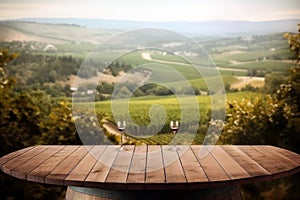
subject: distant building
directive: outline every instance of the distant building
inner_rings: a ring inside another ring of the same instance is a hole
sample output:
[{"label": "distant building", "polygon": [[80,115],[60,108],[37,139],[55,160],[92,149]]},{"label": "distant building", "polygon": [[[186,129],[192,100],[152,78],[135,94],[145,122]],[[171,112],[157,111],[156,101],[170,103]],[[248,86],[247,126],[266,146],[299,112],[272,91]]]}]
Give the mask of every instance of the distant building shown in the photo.
[{"label": "distant building", "polygon": [[70,87],[70,90],[73,92],[75,92],[79,89],[76,87]]},{"label": "distant building", "polygon": [[54,45],[50,44],[47,44],[44,49],[44,51],[57,51],[57,49]]},{"label": "distant building", "polygon": [[94,90],[88,90],[87,89],[86,94],[94,94]]}]

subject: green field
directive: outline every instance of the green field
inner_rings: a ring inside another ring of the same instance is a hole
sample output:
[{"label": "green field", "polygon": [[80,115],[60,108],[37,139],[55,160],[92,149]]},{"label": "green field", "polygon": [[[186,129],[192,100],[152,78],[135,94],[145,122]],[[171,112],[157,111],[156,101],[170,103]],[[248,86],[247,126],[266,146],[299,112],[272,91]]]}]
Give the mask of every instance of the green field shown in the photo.
[{"label": "green field", "polygon": [[[134,65],[135,66],[151,63],[157,63],[158,65],[165,65],[172,68],[182,74],[185,78],[189,80],[202,78],[199,74],[199,70],[202,76],[208,77],[209,76],[214,76],[218,73],[226,75],[245,76],[247,73],[240,70],[244,70],[255,69],[259,70],[279,72],[284,72],[290,68],[295,64],[281,60],[271,60],[272,56],[281,55],[282,58],[287,59],[292,56],[291,52],[287,49],[283,49],[276,51],[261,51],[246,51],[232,55],[228,55],[218,54],[212,56],[212,61],[208,59],[203,59],[195,57],[191,57],[186,60],[182,57],[175,55],[168,54],[164,55],[150,51],[151,55],[152,61],[142,59],[141,52],[134,52],[123,56],[118,59],[118,61]],[[154,71],[153,75],[157,80],[161,80],[168,79],[170,72],[169,70],[159,67],[156,67]],[[220,66],[228,70],[220,70],[217,72],[214,68],[213,62],[215,62],[217,66]],[[189,65],[188,61],[191,61],[192,63],[197,65],[197,69]],[[257,59],[269,58],[269,60],[259,60]],[[212,66],[210,67],[199,67],[201,66]],[[232,64],[230,61],[237,62]],[[151,70],[152,66],[147,69]]]},{"label": "green field", "polygon": [[265,70],[269,70],[273,71],[284,72],[291,68],[291,67],[295,65],[294,63],[283,62],[279,61],[262,61],[258,62],[254,62],[242,64],[237,64],[233,65],[233,64],[227,66],[231,68],[246,69],[250,69]]},{"label": "green field", "polygon": [[264,51],[260,50],[256,51],[241,51],[240,53],[230,54],[231,53],[225,54],[217,54],[213,55],[213,59],[217,60],[221,60],[226,61],[232,60],[240,62],[254,61],[260,58],[268,57],[272,60],[272,56],[276,56],[279,55],[284,57],[284,59],[287,59],[288,56],[291,56],[291,53],[289,49],[281,49],[283,50],[273,51]]},{"label": "green field", "polygon": [[[144,97],[137,97],[129,99],[129,112],[132,119],[135,120],[137,124],[143,125],[147,125],[150,121],[149,110],[152,105],[160,105],[166,110],[168,120],[175,119],[180,119],[181,110],[180,105],[178,99],[174,96],[161,97],[157,96],[146,96]],[[104,101],[95,102],[95,112],[101,115],[106,116],[113,121],[112,106],[112,100]],[[196,96],[200,112],[200,116],[206,116],[211,106],[210,106],[212,98],[209,96]],[[236,93],[230,93],[226,94],[227,101],[235,100],[245,98],[245,97],[250,98],[257,96],[257,93],[247,92],[238,92]],[[90,108],[93,104],[85,102],[74,103],[83,110],[81,111],[85,111]],[[186,96],[182,97],[182,101],[187,105],[194,100],[194,96]],[[116,105],[126,103],[126,101],[122,100],[114,100]],[[126,113],[126,110],[121,110],[120,109],[121,113]],[[182,119],[188,121],[191,119]]]},{"label": "green field", "polygon": [[[152,136],[146,137],[138,137],[133,135],[127,134],[127,136],[142,142],[149,145],[158,145],[156,144],[163,145],[177,144],[182,145],[188,145],[192,143],[193,144],[203,144],[204,134],[194,134],[184,133],[182,134],[178,134],[175,140],[173,134],[157,134]],[[171,140],[173,140],[174,138],[174,141]]]},{"label": "green field", "polygon": [[[173,96],[164,97],[164,98],[156,96],[149,96],[145,97],[130,98],[129,107],[128,115],[126,109],[121,106],[123,104],[127,102],[123,100],[115,100],[114,103],[118,109],[116,116],[113,116],[112,111],[112,101],[107,101],[95,102],[95,109],[96,113],[107,118],[113,122],[119,120],[118,117],[125,119],[132,118],[133,122],[139,126],[149,126],[151,121],[150,114],[153,118],[153,120],[158,120],[158,122],[165,122],[164,128],[160,134],[146,135],[140,133],[140,129],[135,129],[135,132],[126,132],[128,136],[147,144],[169,144],[173,138],[168,127],[169,120],[180,120],[181,126],[185,127],[184,132],[179,134],[174,143],[183,144],[190,143],[192,140],[194,144],[201,144],[206,133],[208,124],[210,117],[208,114],[211,107],[212,98],[209,96],[197,96],[196,99],[198,104],[200,115],[200,120],[198,125],[193,123],[199,119],[199,115],[193,115],[193,113],[186,115],[181,119],[182,109],[177,98]],[[240,100],[244,98],[255,98],[258,93],[246,92],[238,92],[236,93],[230,93],[226,95],[226,101]],[[194,109],[190,102],[193,102],[193,97],[183,97],[182,100],[186,106],[184,107],[191,111]],[[158,113],[153,112],[153,106],[159,105],[166,111],[166,120]],[[84,111],[91,109],[93,105],[90,103],[76,103],[77,106]],[[117,113],[122,113],[122,116],[121,116]],[[117,116],[117,119],[113,118]]]}]

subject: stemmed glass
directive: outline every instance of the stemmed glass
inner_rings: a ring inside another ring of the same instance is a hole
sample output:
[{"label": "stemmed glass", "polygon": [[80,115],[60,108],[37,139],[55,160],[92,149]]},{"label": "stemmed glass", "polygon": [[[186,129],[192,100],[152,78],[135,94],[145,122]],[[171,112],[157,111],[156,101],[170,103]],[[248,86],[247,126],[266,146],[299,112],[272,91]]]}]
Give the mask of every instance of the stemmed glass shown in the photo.
[{"label": "stemmed glass", "polygon": [[123,137],[124,131],[126,128],[126,121],[118,121],[117,123],[118,129],[121,133],[121,143],[120,150],[123,150]]},{"label": "stemmed glass", "polygon": [[[174,136],[173,140],[174,142],[174,146],[175,146],[175,141],[176,133],[178,132],[179,126],[179,122],[177,121],[170,121],[170,128],[172,131]],[[174,151],[178,148],[174,147],[171,147],[171,148],[169,149]]]}]

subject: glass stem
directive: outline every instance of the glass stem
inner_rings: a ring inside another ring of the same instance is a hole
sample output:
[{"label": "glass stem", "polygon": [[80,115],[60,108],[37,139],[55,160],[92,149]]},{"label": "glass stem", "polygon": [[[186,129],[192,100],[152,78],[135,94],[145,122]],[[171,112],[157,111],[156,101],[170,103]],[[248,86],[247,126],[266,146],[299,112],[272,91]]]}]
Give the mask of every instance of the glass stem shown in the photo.
[{"label": "glass stem", "polygon": [[121,131],[121,148],[123,145],[123,131]]},{"label": "glass stem", "polygon": [[176,131],[173,131],[173,135],[174,135],[173,140],[173,144],[175,147],[176,141],[175,143]]}]

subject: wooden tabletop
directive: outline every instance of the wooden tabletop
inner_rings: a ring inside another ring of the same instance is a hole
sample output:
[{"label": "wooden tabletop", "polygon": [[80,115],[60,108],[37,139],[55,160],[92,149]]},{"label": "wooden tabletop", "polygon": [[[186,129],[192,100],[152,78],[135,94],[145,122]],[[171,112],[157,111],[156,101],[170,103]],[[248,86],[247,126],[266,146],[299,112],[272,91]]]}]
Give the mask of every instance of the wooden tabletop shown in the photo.
[{"label": "wooden tabletop", "polygon": [[80,146],[63,146],[59,145],[51,146],[43,146],[34,146],[17,151],[4,156],[0,160],[1,170],[8,174],[18,178],[36,182],[51,184],[86,187],[92,187],[106,189],[130,190],[183,189],[192,189],[207,188],[239,184],[265,180],[270,180],[290,175],[300,171],[300,155],[287,150],[271,146],[176,146],[180,148],[175,150],[170,150],[170,146],[148,145],[150,146],[124,146],[122,151],[118,146],[110,145]]}]

